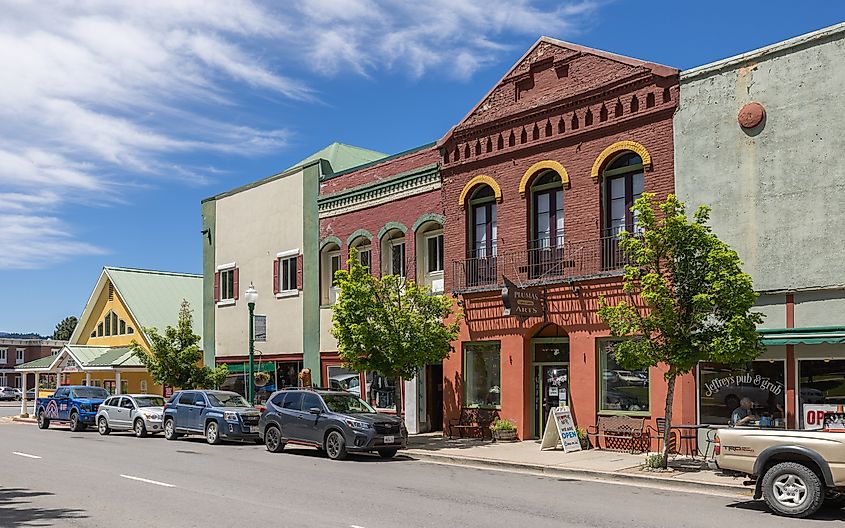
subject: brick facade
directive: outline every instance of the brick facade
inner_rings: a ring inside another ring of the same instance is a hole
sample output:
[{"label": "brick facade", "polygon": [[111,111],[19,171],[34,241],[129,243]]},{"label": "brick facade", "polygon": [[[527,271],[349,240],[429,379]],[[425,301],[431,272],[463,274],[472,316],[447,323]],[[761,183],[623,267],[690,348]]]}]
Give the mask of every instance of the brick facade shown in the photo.
[{"label": "brick facade", "polygon": [[[65,342],[47,339],[14,339],[2,338],[0,342],[0,351],[5,350],[5,362],[0,354],[0,385],[20,387],[20,373],[14,371],[15,367],[20,364],[25,363],[49,356],[60,351]],[[17,353],[18,349],[24,349],[23,361],[17,362]],[[29,374],[27,387],[32,388],[34,383],[34,374]]]}]

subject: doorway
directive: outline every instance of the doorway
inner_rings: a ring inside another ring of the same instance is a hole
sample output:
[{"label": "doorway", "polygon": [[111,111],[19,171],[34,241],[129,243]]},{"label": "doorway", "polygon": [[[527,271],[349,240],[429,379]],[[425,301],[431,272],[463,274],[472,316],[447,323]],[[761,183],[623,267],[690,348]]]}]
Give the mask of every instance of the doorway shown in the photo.
[{"label": "doorway", "polygon": [[429,431],[441,431],[443,428],[443,407],[444,403],[443,394],[443,364],[427,365],[425,378],[426,384],[426,397],[427,421],[429,425]]},{"label": "doorway", "polygon": [[533,433],[536,438],[541,438],[550,412],[558,406],[571,406],[571,394],[569,390],[569,343],[568,338],[536,338],[532,340],[533,392]]}]

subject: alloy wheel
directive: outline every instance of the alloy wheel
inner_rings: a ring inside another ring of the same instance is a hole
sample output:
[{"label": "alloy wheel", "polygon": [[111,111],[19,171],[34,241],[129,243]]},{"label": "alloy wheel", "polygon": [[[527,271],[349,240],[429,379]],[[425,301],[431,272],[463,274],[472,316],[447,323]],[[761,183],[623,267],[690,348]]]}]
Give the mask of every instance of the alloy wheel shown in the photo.
[{"label": "alloy wheel", "polygon": [[105,418],[101,417],[98,422],[98,430],[99,434],[104,435],[108,434],[108,425]]},{"label": "alloy wheel", "polygon": [[776,500],[783,505],[792,507],[801,505],[807,498],[807,487],[803,480],[798,476],[793,474],[783,474],[773,482],[773,490]]},{"label": "alloy wheel", "polygon": [[206,429],[206,439],[209,444],[213,444],[217,443],[218,439],[218,430],[216,422],[210,422]]},{"label": "alloy wheel", "polygon": [[328,437],[326,444],[326,450],[330,458],[334,459],[337,458],[341,448],[341,441],[338,432],[332,432]]},{"label": "alloy wheel", "polygon": [[268,450],[272,452],[276,452],[279,446],[280,440],[280,434],[279,430],[275,427],[271,427],[267,429],[266,434],[266,438],[265,442]]}]

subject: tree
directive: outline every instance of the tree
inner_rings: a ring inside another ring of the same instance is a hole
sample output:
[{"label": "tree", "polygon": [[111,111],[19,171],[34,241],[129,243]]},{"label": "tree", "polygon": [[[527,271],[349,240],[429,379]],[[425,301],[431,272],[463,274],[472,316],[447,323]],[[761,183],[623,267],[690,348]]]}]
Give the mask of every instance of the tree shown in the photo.
[{"label": "tree", "polygon": [[183,389],[210,388],[220,386],[229,371],[225,365],[212,368],[200,366],[202,361],[202,352],[199,347],[200,336],[194,334],[192,327],[192,311],[187,300],[183,300],[179,311],[177,327],[167,326],[162,335],[156,328],[145,328],[144,331],[152,346],[149,353],[133,339],[131,347],[135,355],[147,369],[157,384]]},{"label": "tree", "polygon": [[757,298],[750,276],[742,272],[738,255],[715,235],[708,225],[709,207],[701,205],[691,219],[687,217],[684,204],[671,194],[664,203],[658,203],[653,194],[644,193],[632,208],[641,234],[621,233],[620,244],[629,263],[625,266],[623,291],[630,298],[611,307],[602,296],[598,316],[609,326],[613,337],[630,337],[613,345],[614,360],[626,369],[643,369],[661,364],[666,365],[667,394],[665,404],[666,427],[663,445],[663,468],[667,466],[675,382],[678,377],[688,373],[701,361],[736,364],[753,360],[763,351],[755,326],[762,322],[762,314],[749,312]]},{"label": "tree", "polygon": [[52,339],[65,341],[69,340],[79,322],[75,316],[68,316],[56,325]]},{"label": "tree", "polygon": [[443,361],[451,351],[451,343],[458,335],[460,313],[449,323],[444,322],[452,313],[452,301],[443,295],[432,295],[429,289],[394,275],[377,278],[371,275],[369,269],[360,263],[354,248],[348,262],[348,270],[339,270],[335,276],[340,292],[333,309],[333,325],[331,332],[338,341],[338,351],[343,364],[354,370],[375,372],[395,380],[395,397],[398,415],[402,418],[401,380],[413,378],[421,367]]}]

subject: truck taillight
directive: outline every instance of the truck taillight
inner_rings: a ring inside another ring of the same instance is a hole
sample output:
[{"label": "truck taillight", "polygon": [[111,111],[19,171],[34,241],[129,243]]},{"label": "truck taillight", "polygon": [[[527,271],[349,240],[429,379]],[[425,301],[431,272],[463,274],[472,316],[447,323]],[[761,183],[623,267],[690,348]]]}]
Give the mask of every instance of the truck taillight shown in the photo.
[{"label": "truck taillight", "polygon": [[720,439],[718,434],[716,434],[714,440],[714,455],[719,456],[721,452]]}]

